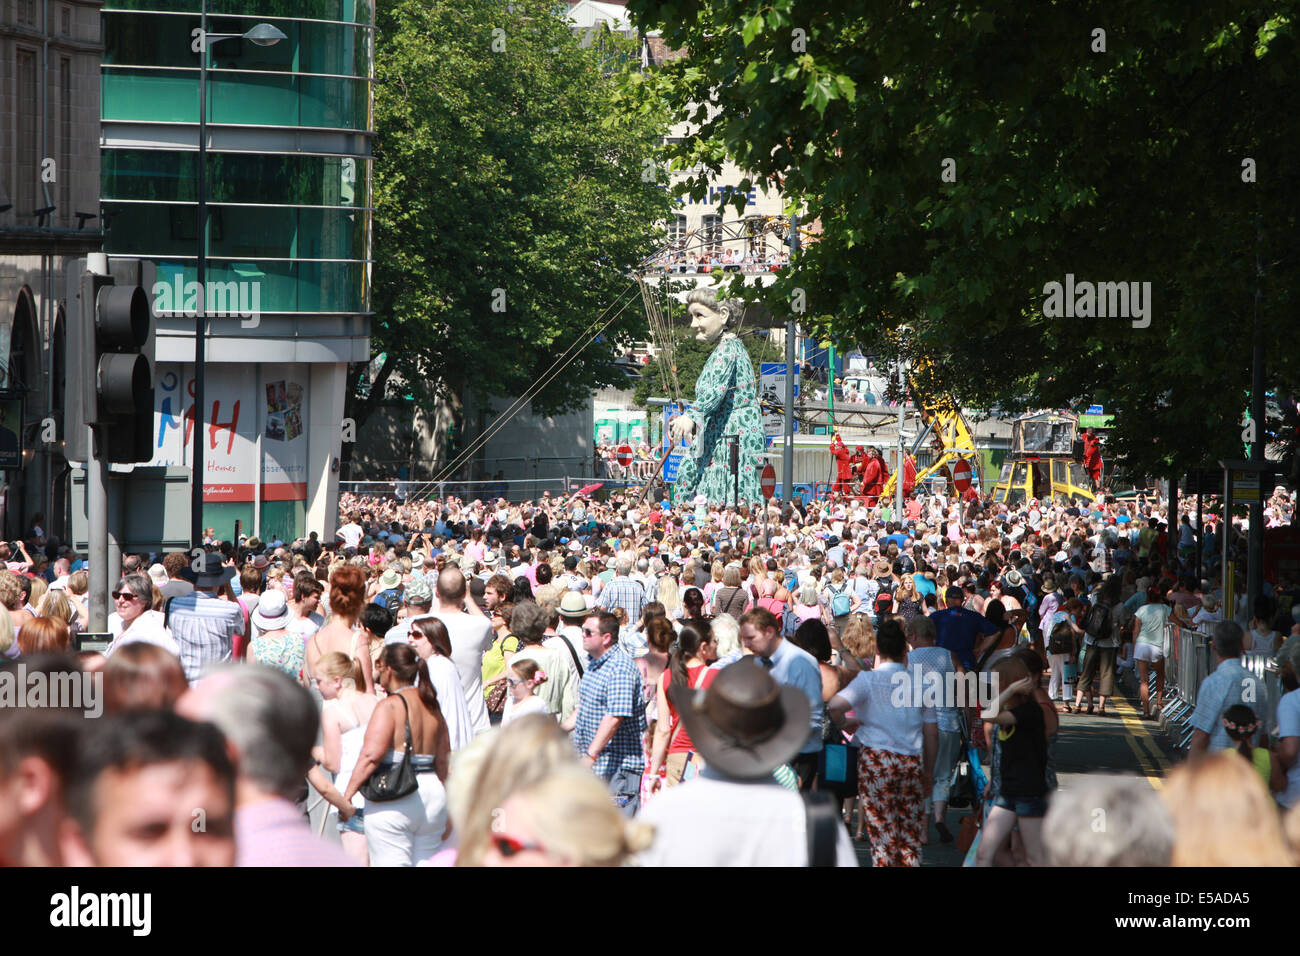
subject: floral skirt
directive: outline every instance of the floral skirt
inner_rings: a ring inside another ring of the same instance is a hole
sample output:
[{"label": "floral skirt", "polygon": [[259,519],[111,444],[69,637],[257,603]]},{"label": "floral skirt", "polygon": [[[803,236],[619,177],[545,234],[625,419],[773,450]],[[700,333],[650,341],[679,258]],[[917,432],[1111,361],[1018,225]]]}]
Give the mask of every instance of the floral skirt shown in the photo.
[{"label": "floral skirt", "polygon": [[867,834],[870,841],[873,865],[877,867],[894,866],[920,867],[922,840],[926,826],[925,813],[926,794],[923,786],[921,757],[862,747],[859,758],[859,789],[860,811],[865,813]]}]

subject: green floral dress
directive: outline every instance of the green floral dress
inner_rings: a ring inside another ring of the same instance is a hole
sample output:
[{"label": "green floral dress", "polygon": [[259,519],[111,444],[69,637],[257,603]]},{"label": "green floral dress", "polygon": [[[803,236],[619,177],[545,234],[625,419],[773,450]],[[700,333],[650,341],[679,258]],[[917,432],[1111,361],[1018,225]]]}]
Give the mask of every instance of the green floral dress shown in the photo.
[{"label": "green floral dress", "polygon": [[687,412],[696,426],[689,455],[682,461],[678,476],[678,493],[688,500],[700,494],[705,495],[711,504],[731,503],[735,492],[730,466],[728,434],[740,434],[739,475],[739,499],[752,503],[760,502],[759,464],[764,442],[752,361],[740,340],[733,334],[725,334],[706,362],[696,383],[695,400]]}]

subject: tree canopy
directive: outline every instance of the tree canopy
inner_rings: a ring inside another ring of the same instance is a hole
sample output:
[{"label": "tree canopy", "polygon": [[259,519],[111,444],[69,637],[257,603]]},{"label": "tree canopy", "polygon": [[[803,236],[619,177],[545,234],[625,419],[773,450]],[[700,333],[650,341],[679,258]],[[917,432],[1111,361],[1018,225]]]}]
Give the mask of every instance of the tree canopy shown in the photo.
[{"label": "tree canopy", "polygon": [[576,35],[547,0],[459,0],[455,4],[397,0],[377,10],[375,114],[373,352],[384,357],[365,400],[350,390],[351,414],[361,423],[396,376],[421,393],[436,389],[457,408],[466,384],[485,394],[517,397],[544,380],[556,359],[575,342],[587,343],[572,362],[537,394],[532,405],[543,413],[566,410],[587,399],[593,389],[622,376],[610,361],[628,339],[644,337],[645,317],[627,272],[658,246],[669,202],[666,191],[639,175],[664,134],[664,117],[617,110],[612,95],[634,63],[634,43],[615,36]]},{"label": "tree canopy", "polygon": [[[1297,267],[1297,183],[1288,163],[1297,138],[1296,2],[1047,2],[1030,4],[861,0],[630,0],[629,9],[644,29],[661,29],[668,46],[690,51],[649,78],[653,97],[696,124],[697,134],[670,148],[677,168],[702,167],[690,182],[697,196],[728,155],[758,183],[779,184],[791,208],[822,231],[764,296],[773,311],[788,311],[795,289],[804,290],[808,312],[799,318],[818,335],[929,359],[928,384],[978,408],[1075,408],[1097,401],[1116,416],[1109,454],[1121,453],[1132,470],[1167,475],[1222,457],[1241,457],[1254,329],[1266,342],[1270,386],[1296,381],[1298,358],[1290,348]],[[1048,283],[1150,282],[1149,320],[1121,317],[1045,315]]]}]

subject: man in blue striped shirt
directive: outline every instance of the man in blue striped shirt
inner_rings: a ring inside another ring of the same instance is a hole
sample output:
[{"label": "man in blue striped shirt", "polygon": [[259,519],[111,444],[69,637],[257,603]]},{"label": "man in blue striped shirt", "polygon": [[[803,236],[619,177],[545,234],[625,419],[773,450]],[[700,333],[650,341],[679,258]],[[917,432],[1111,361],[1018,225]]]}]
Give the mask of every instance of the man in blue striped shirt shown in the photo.
[{"label": "man in blue striped shirt", "polygon": [[187,566],[181,575],[194,584],[195,590],[190,594],[169,599],[166,606],[166,623],[181,650],[181,661],[187,680],[193,683],[210,664],[232,660],[234,637],[244,630],[243,616],[239,604],[216,597],[218,589],[233,577],[235,568],[223,565],[222,554],[210,552],[202,557],[202,572],[196,572],[192,566]]}]

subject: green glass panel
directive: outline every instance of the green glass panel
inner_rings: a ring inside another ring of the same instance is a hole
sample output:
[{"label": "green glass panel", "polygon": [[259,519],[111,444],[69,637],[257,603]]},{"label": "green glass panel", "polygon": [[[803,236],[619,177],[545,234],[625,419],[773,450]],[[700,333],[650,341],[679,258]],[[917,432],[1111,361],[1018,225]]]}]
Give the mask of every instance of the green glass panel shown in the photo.
[{"label": "green glass panel", "polygon": [[[367,158],[239,153],[208,153],[209,201],[298,205],[367,206]],[[197,202],[196,153],[153,150],[107,149],[101,152],[102,199]]]},{"label": "green glass panel", "polygon": [[[208,65],[213,68],[339,74],[363,77],[370,76],[369,31],[359,27],[336,24],[305,22],[282,22],[278,25],[287,38],[268,48],[234,37],[213,42]],[[108,12],[104,14],[105,64],[199,68],[201,58],[193,49],[193,31],[199,28],[200,17],[134,12]],[[225,17],[209,17],[209,31],[215,33],[242,33],[252,25],[244,20]]]},{"label": "green glass panel", "polygon": [[101,170],[102,176],[101,195],[104,200],[121,199],[168,201],[197,201],[197,154],[156,150],[132,150],[108,149],[101,152]]},{"label": "green glass panel", "polygon": [[167,71],[150,71],[111,69],[102,72],[102,119],[109,120],[171,122],[198,122],[197,70],[194,74]]},{"label": "green glass panel", "polygon": [[[208,283],[257,282],[256,304],[261,313],[282,312],[356,313],[369,311],[369,271],[366,263],[240,261],[236,262],[208,260]],[[171,285],[175,276],[180,276],[182,291],[188,283],[197,281],[197,267],[194,260],[170,260],[154,259],[158,266],[158,281]],[[152,251],[133,246],[129,248],[117,248],[107,239],[105,250],[115,255],[135,255]],[[175,303],[172,308],[193,307],[194,302]],[[254,301],[250,290],[248,298],[250,304]]]},{"label": "green glass panel", "polygon": [[299,204],[306,205],[367,205],[365,165],[369,159],[362,158],[209,153],[210,196],[213,201]]},{"label": "green glass panel", "polygon": [[[365,24],[373,23],[373,4],[366,0],[278,0],[209,0],[207,6],[210,15],[219,14],[255,19],[288,18],[310,20],[335,20]],[[104,10],[180,12],[200,13],[201,0],[107,0]]]},{"label": "green glass panel", "polygon": [[238,74],[211,72],[209,76],[210,104],[209,121],[216,123],[247,125],[320,127],[325,128],[366,129],[368,118],[368,83],[365,79]]},{"label": "green glass panel", "polygon": [[254,510],[254,502],[204,502],[202,510],[203,528],[213,527],[217,538],[224,541],[234,540],[235,521],[241,521],[241,532],[252,536],[252,522]]},{"label": "green glass panel", "polygon": [[200,21],[198,17],[106,12],[103,17],[103,33],[105,45],[104,63],[115,65],[191,67],[197,69],[200,65],[199,54],[193,50],[193,39],[190,31],[199,27]]},{"label": "green glass panel", "polygon": [[290,542],[305,535],[305,501],[264,501],[261,505],[261,536],[264,541],[272,541],[278,538],[283,541]]},{"label": "green glass panel", "polygon": [[[367,83],[365,79],[242,74],[209,72],[209,122],[222,124],[357,129],[367,129],[369,100]],[[198,122],[197,73],[113,68],[102,72],[103,118],[108,120]]]}]

